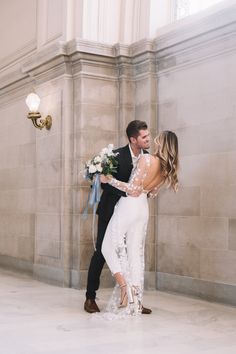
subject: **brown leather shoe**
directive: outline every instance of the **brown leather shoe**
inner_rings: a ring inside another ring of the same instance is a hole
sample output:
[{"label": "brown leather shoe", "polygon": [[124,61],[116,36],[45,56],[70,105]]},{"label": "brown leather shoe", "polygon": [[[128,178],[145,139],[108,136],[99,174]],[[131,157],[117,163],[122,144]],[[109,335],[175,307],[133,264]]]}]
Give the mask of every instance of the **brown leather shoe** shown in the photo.
[{"label": "brown leather shoe", "polygon": [[84,304],[84,310],[89,313],[101,312],[100,311],[100,310],[97,305],[95,301],[96,300],[90,299],[86,299],[85,303]]},{"label": "brown leather shoe", "polygon": [[151,314],[152,312],[152,310],[144,307],[142,305],[142,309],[141,313],[144,314]]}]

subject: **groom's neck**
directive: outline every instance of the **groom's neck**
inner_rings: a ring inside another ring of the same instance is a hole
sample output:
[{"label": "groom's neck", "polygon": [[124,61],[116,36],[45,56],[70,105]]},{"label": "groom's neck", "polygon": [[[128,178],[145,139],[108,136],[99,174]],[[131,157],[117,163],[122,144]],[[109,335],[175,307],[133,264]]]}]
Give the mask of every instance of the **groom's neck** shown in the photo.
[{"label": "groom's neck", "polygon": [[136,157],[140,155],[141,151],[141,148],[138,147],[131,143],[130,142],[130,146],[133,153]]}]

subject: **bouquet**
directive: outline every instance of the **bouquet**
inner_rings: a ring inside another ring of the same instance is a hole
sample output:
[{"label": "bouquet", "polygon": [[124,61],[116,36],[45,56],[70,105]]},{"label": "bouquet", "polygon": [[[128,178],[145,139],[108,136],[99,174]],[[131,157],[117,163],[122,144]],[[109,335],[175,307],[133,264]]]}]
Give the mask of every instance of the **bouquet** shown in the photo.
[{"label": "bouquet", "polygon": [[113,144],[109,144],[109,145],[101,150],[101,152],[90,160],[88,160],[85,164],[85,171],[84,175],[85,179],[89,180],[93,183],[97,175],[101,174],[108,175],[112,175],[112,174],[117,172],[118,162],[115,157],[119,154],[113,152]]}]

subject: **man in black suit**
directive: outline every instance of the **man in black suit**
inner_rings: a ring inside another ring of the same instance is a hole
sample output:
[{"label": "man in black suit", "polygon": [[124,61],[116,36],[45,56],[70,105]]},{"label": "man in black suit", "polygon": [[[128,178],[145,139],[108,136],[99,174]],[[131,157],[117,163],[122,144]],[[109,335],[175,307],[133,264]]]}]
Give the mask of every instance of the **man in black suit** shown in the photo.
[{"label": "man in black suit", "polygon": [[[101,247],[108,223],[114,211],[114,208],[121,196],[126,197],[126,193],[119,190],[108,184],[102,184],[103,192],[97,209],[98,219],[98,224],[96,249],[91,259],[88,275],[87,283],[86,300],[84,306],[84,310],[90,313],[99,312],[100,311],[95,301],[96,296],[96,292],[99,288],[101,272],[104,266],[105,260],[101,252]],[[114,174],[114,177],[119,180],[124,182],[128,182],[132,169],[135,167],[140,154],[144,153],[148,153],[145,149],[150,148],[150,137],[147,125],[144,121],[134,120],[129,123],[126,130],[126,133],[129,140],[129,144],[116,150],[118,163],[117,173]],[[150,314],[151,310],[143,307],[142,312],[144,314]]]}]

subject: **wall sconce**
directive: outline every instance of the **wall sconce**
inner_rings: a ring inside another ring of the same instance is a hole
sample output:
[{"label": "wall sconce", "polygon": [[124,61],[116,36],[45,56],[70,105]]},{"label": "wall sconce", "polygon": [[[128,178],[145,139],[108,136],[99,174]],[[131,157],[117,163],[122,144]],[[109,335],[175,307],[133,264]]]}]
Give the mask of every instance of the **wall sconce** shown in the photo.
[{"label": "wall sconce", "polygon": [[[29,113],[28,113],[27,117],[32,120],[33,124],[35,127],[40,129],[40,130],[45,127],[48,131],[51,127],[52,123],[52,118],[49,114],[45,119],[40,119],[41,118],[41,115],[39,111],[38,110],[40,102],[40,99],[38,95],[34,93],[30,93],[27,97],[26,99],[26,103],[29,109]],[[39,123],[37,121],[39,118],[40,120]]]}]

